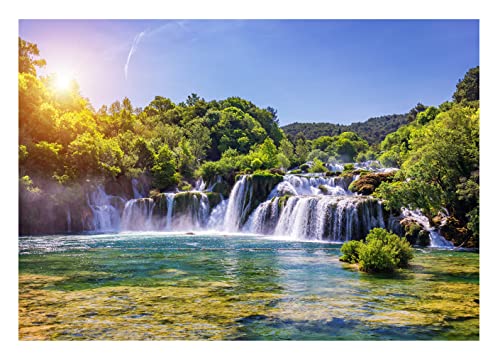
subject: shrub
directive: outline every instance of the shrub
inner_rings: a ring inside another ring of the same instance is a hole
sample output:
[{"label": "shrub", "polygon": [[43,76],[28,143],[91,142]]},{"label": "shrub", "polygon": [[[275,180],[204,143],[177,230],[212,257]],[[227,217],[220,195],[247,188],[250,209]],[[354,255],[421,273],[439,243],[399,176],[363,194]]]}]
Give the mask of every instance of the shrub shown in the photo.
[{"label": "shrub", "polygon": [[311,167],[308,172],[317,173],[327,172],[328,170],[323,164],[323,163],[320,159],[316,158],[315,158]]},{"label": "shrub", "polygon": [[309,172],[309,165],[307,164],[302,164],[298,167],[300,168],[302,172]]},{"label": "shrub", "polygon": [[257,170],[261,168],[263,164],[263,163],[259,158],[255,158],[251,163],[251,167],[253,170]]},{"label": "shrub", "polygon": [[350,263],[359,263],[360,270],[368,272],[391,272],[398,268],[407,267],[409,262],[413,257],[413,250],[407,240],[396,235],[384,229],[376,228],[370,231],[366,238],[365,242],[352,240],[346,243],[342,246],[341,251],[343,254],[339,260]]},{"label": "shrub", "polygon": [[391,255],[391,251],[389,246],[384,244],[383,240],[375,240],[365,245],[359,251],[359,264],[360,270],[368,272],[391,272],[395,269],[396,265],[395,261]]},{"label": "shrub", "polygon": [[354,169],[354,165],[350,163],[346,163],[348,164],[344,164],[344,171],[353,171]]},{"label": "shrub", "polygon": [[360,249],[365,245],[362,241],[352,240],[343,244],[340,250],[344,255],[341,256],[339,260],[350,263],[358,263],[359,261],[359,253]]}]

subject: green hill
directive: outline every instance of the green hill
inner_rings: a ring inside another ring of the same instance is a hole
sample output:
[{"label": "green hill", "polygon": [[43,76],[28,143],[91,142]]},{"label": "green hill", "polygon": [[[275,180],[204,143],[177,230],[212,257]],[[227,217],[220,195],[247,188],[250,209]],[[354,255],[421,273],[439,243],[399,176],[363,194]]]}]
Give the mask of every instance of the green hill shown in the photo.
[{"label": "green hill", "polygon": [[364,122],[356,122],[349,125],[342,125],[328,122],[316,123],[296,122],[282,127],[283,131],[291,138],[295,138],[298,133],[302,132],[307,139],[314,139],[321,136],[333,136],[341,133],[350,131],[356,133],[366,140],[371,144],[379,143],[384,139],[386,135],[395,131],[401,126],[409,123],[408,114],[395,114],[371,118]]}]

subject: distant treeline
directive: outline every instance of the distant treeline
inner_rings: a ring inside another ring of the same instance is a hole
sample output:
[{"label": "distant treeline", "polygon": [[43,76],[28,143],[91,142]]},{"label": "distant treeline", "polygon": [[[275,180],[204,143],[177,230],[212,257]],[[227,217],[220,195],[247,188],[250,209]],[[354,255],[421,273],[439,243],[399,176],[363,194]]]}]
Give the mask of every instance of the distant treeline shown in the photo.
[{"label": "distant treeline", "polygon": [[334,136],[339,135],[344,132],[352,132],[356,133],[364,139],[371,145],[381,142],[387,134],[394,132],[400,127],[409,123],[408,114],[394,114],[370,118],[364,122],[356,122],[349,125],[343,125],[323,122],[319,123],[301,123],[297,122],[281,127],[290,139],[294,139],[301,131],[307,139],[313,140],[321,136]]}]

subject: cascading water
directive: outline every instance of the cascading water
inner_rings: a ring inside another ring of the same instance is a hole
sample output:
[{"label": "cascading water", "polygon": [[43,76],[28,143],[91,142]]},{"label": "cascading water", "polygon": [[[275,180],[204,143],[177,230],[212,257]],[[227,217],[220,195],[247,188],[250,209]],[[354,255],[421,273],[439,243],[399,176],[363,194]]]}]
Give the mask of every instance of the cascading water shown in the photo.
[{"label": "cascading water", "polygon": [[[279,236],[288,236],[299,239],[325,240],[344,241],[362,238],[374,227],[384,227],[383,212],[381,205],[377,200],[367,197],[353,196],[343,197],[321,196],[292,196],[287,201],[280,215],[273,234]],[[254,226],[254,230],[265,229],[265,226]]]},{"label": "cascading water", "polygon": [[154,230],[153,211],[155,204],[154,200],[151,198],[141,198],[127,201],[125,205],[121,222],[121,229],[129,231],[136,230],[144,230],[148,231],[150,230]]},{"label": "cascading water", "polygon": [[404,217],[408,217],[413,219],[424,228],[424,230],[429,232],[430,243],[429,247],[445,248],[449,248],[454,247],[453,243],[447,240],[442,236],[439,233],[435,228],[430,226],[429,219],[419,210],[415,210],[403,209],[402,214]]},{"label": "cascading water", "polygon": [[241,228],[242,217],[249,207],[252,194],[252,189],[249,184],[247,175],[243,175],[235,184],[230,194],[226,212],[224,219],[223,230],[229,232],[236,232]]},{"label": "cascading water", "polygon": [[67,228],[67,232],[70,233],[71,231],[71,210],[68,208],[66,212],[66,218]]},{"label": "cascading water", "polygon": [[174,203],[174,198],[175,194],[173,193],[165,193],[166,200],[167,204],[166,205],[167,209],[166,222],[165,230],[169,232],[172,228],[172,219]]},{"label": "cascading water", "polygon": [[125,201],[123,198],[116,196],[106,194],[103,186],[99,185],[94,191],[87,194],[87,203],[93,214],[93,227],[94,231],[103,232],[117,231],[119,229],[120,221],[120,210]]},{"label": "cascading water", "polygon": [[[285,175],[281,182],[269,184],[261,175],[260,181],[253,176],[243,175],[235,184],[228,199],[223,199],[221,195],[211,191],[203,192],[207,188],[202,179],[197,180],[195,191],[158,194],[150,198],[137,198],[129,201],[120,209],[117,205],[118,197],[106,195],[103,187],[99,187],[88,196],[88,203],[93,212],[95,231],[111,231],[119,229],[126,231],[175,231],[214,230],[226,232],[236,232],[241,231],[299,239],[343,241],[363,238],[375,227],[398,229],[400,217],[384,214],[380,200],[371,197],[354,194],[347,188],[356,177],[352,175],[331,177],[309,174],[311,175]],[[428,220],[421,213],[405,210],[402,215],[414,217],[430,234],[431,246],[444,247],[452,245],[430,226]],[[68,229],[72,226],[69,213],[67,218]],[[138,192],[133,181],[134,196]],[[214,183],[223,182],[220,176]],[[268,194],[266,201],[261,190]],[[211,190],[214,182],[207,189]]]}]

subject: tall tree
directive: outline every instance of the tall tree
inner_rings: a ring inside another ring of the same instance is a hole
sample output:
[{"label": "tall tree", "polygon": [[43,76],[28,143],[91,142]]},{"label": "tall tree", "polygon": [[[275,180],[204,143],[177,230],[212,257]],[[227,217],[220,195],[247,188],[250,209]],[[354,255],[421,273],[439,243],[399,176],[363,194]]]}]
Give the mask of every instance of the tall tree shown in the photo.
[{"label": "tall tree", "polygon": [[453,98],[455,102],[459,103],[465,101],[479,101],[479,66],[468,70],[463,79],[459,80],[458,84],[457,84],[455,93],[453,94]]},{"label": "tall tree", "polygon": [[19,37],[19,73],[28,73],[36,76],[36,67],[42,67],[46,65],[46,61],[43,59],[34,59],[39,57],[39,50],[37,45],[33,43],[28,42],[24,40]]}]

